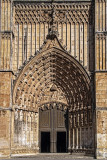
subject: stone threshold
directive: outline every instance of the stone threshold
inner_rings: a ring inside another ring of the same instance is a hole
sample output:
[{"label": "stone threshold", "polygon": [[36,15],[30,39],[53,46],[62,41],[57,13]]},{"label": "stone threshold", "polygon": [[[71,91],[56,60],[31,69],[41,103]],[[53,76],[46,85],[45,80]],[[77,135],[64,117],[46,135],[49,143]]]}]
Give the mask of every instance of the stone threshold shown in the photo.
[{"label": "stone threshold", "polygon": [[64,155],[65,159],[67,155],[68,156],[72,158],[88,159],[92,159],[95,157],[92,155],[88,155],[90,156],[86,155],[86,156],[80,153],[81,154],[77,153],[78,154],[74,153],[73,154],[69,153],[37,153],[35,154],[17,154],[11,155],[11,158],[17,158],[15,159],[20,158],[30,158],[28,157],[32,158],[41,157],[47,156],[46,157],[56,156],[60,157],[61,155],[63,157]]}]

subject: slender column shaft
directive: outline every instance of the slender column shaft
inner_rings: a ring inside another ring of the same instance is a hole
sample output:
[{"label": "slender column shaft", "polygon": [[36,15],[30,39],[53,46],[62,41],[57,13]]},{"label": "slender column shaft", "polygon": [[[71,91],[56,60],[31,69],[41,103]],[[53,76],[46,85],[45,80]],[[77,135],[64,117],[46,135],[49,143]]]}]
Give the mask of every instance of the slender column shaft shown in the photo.
[{"label": "slender column shaft", "polygon": [[86,128],[84,128],[84,138],[83,136],[84,142],[84,150],[85,148],[85,144],[86,136],[85,138],[86,134]]},{"label": "slender column shaft", "polygon": [[80,149],[82,149],[81,140],[81,126],[80,129]]},{"label": "slender column shaft", "polygon": [[107,30],[107,0],[106,2],[106,32]]},{"label": "slender column shaft", "polygon": [[73,127],[73,150],[75,147],[75,132]]},{"label": "slender column shaft", "polygon": [[71,131],[70,122],[69,124],[69,142],[68,149],[70,153],[71,147]]},{"label": "slender column shaft", "polygon": [[76,134],[77,140],[76,149],[78,149],[78,127],[76,130]]}]

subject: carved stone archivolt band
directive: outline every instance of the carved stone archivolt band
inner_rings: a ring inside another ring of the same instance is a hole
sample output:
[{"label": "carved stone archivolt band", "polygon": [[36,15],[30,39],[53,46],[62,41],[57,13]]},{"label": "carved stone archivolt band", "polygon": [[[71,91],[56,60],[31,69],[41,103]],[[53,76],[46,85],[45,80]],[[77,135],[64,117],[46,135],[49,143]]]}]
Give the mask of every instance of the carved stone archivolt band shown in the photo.
[{"label": "carved stone archivolt band", "polygon": [[[63,103],[68,106],[70,112],[74,113],[73,114],[77,112],[77,115],[81,110],[81,114],[87,114],[87,110],[91,110],[91,95],[90,84],[90,80],[86,72],[80,64],[71,56],[66,53],[63,48],[58,41],[58,39],[54,36],[53,40],[48,39],[47,42],[42,49],[40,53],[33,58],[23,69],[16,80],[13,96],[13,102],[16,108],[18,108],[38,112],[38,106],[39,106],[44,103],[54,102],[59,103],[57,102]],[[56,41],[56,45],[54,46],[52,45],[52,41]],[[90,106],[89,108],[87,107]]]}]

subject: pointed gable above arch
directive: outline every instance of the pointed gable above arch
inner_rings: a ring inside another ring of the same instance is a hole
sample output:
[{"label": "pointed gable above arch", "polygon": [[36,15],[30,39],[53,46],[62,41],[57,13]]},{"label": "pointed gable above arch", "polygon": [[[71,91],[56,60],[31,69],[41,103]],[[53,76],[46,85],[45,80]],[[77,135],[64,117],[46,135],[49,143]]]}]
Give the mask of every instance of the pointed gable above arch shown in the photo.
[{"label": "pointed gable above arch", "polygon": [[57,37],[58,32],[57,34],[57,32],[52,30],[52,32],[51,30],[47,36],[47,38],[42,48],[41,52],[52,48],[56,48],[61,50],[65,52],[66,52],[66,51],[59,41]]},{"label": "pointed gable above arch", "polygon": [[58,40],[56,33],[52,30],[47,37],[47,40],[44,45],[39,54],[38,54],[33,58],[27,64],[20,73],[16,81],[14,86],[13,97],[13,103],[15,107],[28,109],[29,110],[38,111],[38,106],[39,106],[43,103],[52,102],[54,101],[61,102],[69,106],[71,110],[76,107],[86,107],[91,105],[90,86],[90,80],[88,75],[84,68],[80,65],[80,63],[67,53],[62,46]]}]

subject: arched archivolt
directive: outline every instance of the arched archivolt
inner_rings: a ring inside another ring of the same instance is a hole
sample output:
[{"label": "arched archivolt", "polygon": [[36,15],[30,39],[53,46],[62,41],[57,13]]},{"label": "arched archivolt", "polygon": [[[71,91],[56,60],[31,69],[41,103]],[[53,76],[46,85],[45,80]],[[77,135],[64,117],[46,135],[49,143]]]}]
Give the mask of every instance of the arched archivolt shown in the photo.
[{"label": "arched archivolt", "polygon": [[[60,48],[55,48],[57,47],[53,46],[52,47],[46,50],[41,51],[41,53],[34,57],[24,68],[19,75],[15,83],[13,93],[13,105],[18,108],[24,108],[36,111],[38,111],[38,107],[43,100],[45,102],[44,98],[45,99],[47,95],[47,91],[48,91],[48,95],[47,100],[51,99],[52,93],[55,97],[55,92],[57,96],[57,93],[59,97],[56,96],[58,98],[65,103],[71,108],[68,109],[73,110],[75,107],[78,108],[91,106],[90,89],[90,80],[88,75],[84,68],[80,65],[78,61],[76,60],[65,51]],[[52,86],[54,86],[56,91],[50,91]],[[62,99],[61,97],[62,94]]]},{"label": "arched archivolt", "polygon": [[[89,76],[86,71],[80,63],[73,57],[66,52],[60,44],[56,36],[49,37],[48,41],[43,48],[40,53],[30,60],[21,71],[14,84],[13,95],[13,104],[16,111],[16,115],[18,111],[21,112],[21,111],[26,112],[29,114],[31,113],[30,117],[34,116],[34,122],[35,122],[36,112],[38,112],[39,108],[46,109],[50,109],[51,104],[56,106],[57,104],[60,109],[62,107],[69,112],[69,127],[71,135],[70,145],[73,151],[90,149],[92,152],[93,144],[93,140],[92,131],[93,133],[92,124],[92,111],[91,84]],[[19,117],[20,120],[20,114]]]}]

